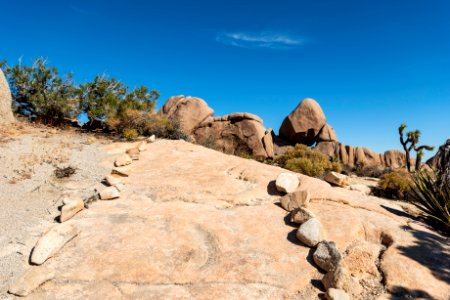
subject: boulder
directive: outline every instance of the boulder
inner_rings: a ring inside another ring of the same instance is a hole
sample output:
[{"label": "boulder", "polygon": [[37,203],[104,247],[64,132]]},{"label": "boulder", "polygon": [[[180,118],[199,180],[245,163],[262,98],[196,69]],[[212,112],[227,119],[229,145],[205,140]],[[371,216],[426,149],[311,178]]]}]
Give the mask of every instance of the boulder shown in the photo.
[{"label": "boulder", "polygon": [[326,124],[321,130],[318,136],[318,142],[338,142],[338,139],[334,129],[328,124]]},{"label": "boulder", "polygon": [[324,180],[327,182],[337,186],[344,187],[349,185],[348,176],[332,171],[330,171],[325,175]]},{"label": "boulder", "polygon": [[297,231],[296,235],[297,239],[306,245],[310,247],[315,247],[319,243],[325,239],[325,233],[321,223],[318,219],[312,218],[301,225]]},{"label": "boulder", "polygon": [[68,242],[77,236],[81,232],[74,224],[70,223],[63,223],[53,227],[48,231],[39,239],[34,248],[31,255],[30,262],[33,264],[39,265],[43,264],[46,260],[54,255]]},{"label": "boulder", "polygon": [[292,211],[290,217],[290,221],[293,223],[302,224],[310,219],[315,218],[315,215],[309,210],[305,208],[301,207],[299,208],[297,208]]},{"label": "boulder", "polygon": [[246,118],[247,114],[242,113],[242,118],[232,117],[226,116],[209,124],[209,125],[200,127],[194,130],[193,135],[197,143],[202,145],[211,144],[212,147],[227,154],[242,155],[246,156],[251,155],[257,160],[261,161],[269,157],[263,143],[263,139],[266,134],[266,130],[261,122],[251,119]]},{"label": "boulder", "polygon": [[14,122],[14,117],[12,111],[12,96],[6,79],[0,67],[0,124],[7,124],[13,122]]},{"label": "boulder", "polygon": [[160,111],[160,115],[161,114],[169,118],[179,120],[182,130],[187,134],[191,134],[195,128],[196,128],[207,118],[212,116],[214,112],[203,99],[198,98],[189,96],[179,95],[181,96],[173,96],[169,98]]},{"label": "boulder", "polygon": [[132,162],[132,161],[131,157],[127,154],[122,154],[124,155],[119,156],[116,160],[114,164],[117,167],[125,166],[131,164]]},{"label": "boulder", "polygon": [[317,140],[320,130],[326,125],[326,119],[321,107],[314,99],[306,98],[285,118],[280,128],[279,133],[281,137],[294,144],[297,143],[305,144],[309,146],[313,145]]},{"label": "boulder", "polygon": [[339,154],[340,146],[338,142],[328,142],[322,141],[324,142],[319,142],[313,149],[331,158],[337,157],[338,158],[339,158]]},{"label": "boulder", "polygon": [[295,192],[299,184],[299,180],[298,176],[292,173],[282,172],[284,173],[279,174],[277,178],[275,183],[277,191],[283,193],[290,193]]},{"label": "boulder", "polygon": [[340,289],[337,289],[331,288],[329,289],[328,289],[325,295],[325,298],[328,300],[350,300],[350,299],[347,293],[344,291]]},{"label": "boulder", "polygon": [[82,198],[80,197],[71,197],[70,199],[66,198],[64,201],[64,204],[61,209],[61,214],[59,218],[59,220],[61,223],[66,221],[73,217],[73,216],[79,212],[84,209],[84,202]]},{"label": "boulder", "polygon": [[272,129],[270,128],[268,129],[267,129],[262,141],[263,141],[263,145],[266,152],[268,158],[274,158],[275,154],[274,147],[273,136],[274,134]]},{"label": "boulder", "polygon": [[22,297],[28,296],[31,292],[37,288],[45,282],[51,280],[55,277],[55,271],[43,266],[41,267],[32,267],[30,268],[13,282],[9,288],[8,292],[11,294]]},{"label": "boulder", "polygon": [[313,255],[313,259],[316,264],[322,269],[327,272],[332,271],[336,268],[341,261],[342,257],[336,246],[335,242],[323,241],[318,244],[318,245]]},{"label": "boulder", "polygon": [[288,211],[291,211],[297,208],[305,207],[309,204],[310,200],[310,193],[306,190],[296,190],[295,192],[287,194],[280,198],[280,203],[283,208]]},{"label": "boulder", "polygon": [[122,182],[121,177],[112,175],[107,175],[104,180],[105,183],[109,186],[114,186]]},{"label": "boulder", "polygon": [[118,189],[114,186],[110,186],[100,191],[99,196],[101,200],[111,200],[116,199],[120,197],[120,193]]}]

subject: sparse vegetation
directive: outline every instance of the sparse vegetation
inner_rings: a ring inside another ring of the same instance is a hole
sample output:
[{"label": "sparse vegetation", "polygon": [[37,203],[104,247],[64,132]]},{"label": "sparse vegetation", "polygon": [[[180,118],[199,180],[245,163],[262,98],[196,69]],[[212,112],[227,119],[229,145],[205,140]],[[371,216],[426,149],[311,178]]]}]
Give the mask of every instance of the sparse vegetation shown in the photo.
[{"label": "sparse vegetation", "polygon": [[285,154],[275,159],[275,163],[283,167],[292,171],[301,173],[308,176],[319,177],[323,176],[326,171],[334,171],[339,172],[342,170],[341,163],[337,161],[331,161],[328,157],[323,154],[313,150],[309,148],[306,145],[298,144],[293,147],[289,148],[285,153]]},{"label": "sparse vegetation", "polygon": [[378,185],[380,189],[381,196],[392,199],[396,199],[401,200],[408,199],[409,193],[411,189],[411,183],[412,185],[411,176],[405,169],[399,169],[394,171],[384,174],[381,178]]}]

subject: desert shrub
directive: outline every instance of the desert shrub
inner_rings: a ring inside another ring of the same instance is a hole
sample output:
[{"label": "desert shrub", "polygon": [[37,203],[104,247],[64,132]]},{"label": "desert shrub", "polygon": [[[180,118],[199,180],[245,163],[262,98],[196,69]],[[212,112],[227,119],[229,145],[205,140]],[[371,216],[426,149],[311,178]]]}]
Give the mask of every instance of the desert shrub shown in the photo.
[{"label": "desert shrub", "polygon": [[332,162],[327,156],[319,152],[313,150],[309,148],[305,145],[297,144],[296,146],[288,148],[285,153],[281,156],[276,158],[274,162],[276,164],[292,171],[301,173],[310,176],[317,177],[321,177],[327,171],[333,170],[339,172],[343,169],[340,162],[336,161]]},{"label": "desert shrub", "polygon": [[387,198],[396,199],[408,199],[409,193],[411,189],[411,185],[412,183],[410,174],[404,169],[400,169],[385,174],[382,176],[378,184],[380,191],[381,195]]},{"label": "desert shrub", "polygon": [[14,105],[18,113],[29,116],[43,123],[53,125],[58,125],[63,123],[65,117],[72,118],[78,114],[75,96],[76,88],[74,87],[71,74],[60,76],[56,68],[47,66],[47,62],[42,58],[37,58],[31,67],[20,64],[10,67],[3,63],[2,64],[6,77],[9,83],[14,101]]},{"label": "desert shrub", "polygon": [[133,128],[125,128],[122,132],[122,137],[129,141],[135,140],[139,135],[137,130]]},{"label": "desert shrub", "polygon": [[180,124],[178,120],[174,119],[170,119],[164,116],[157,114],[150,114],[147,116],[145,130],[145,135],[154,135],[158,137],[163,138],[175,140],[187,140],[188,136],[182,129]]},{"label": "desert shrub", "polygon": [[442,184],[443,181],[442,177],[447,175],[446,173],[448,164],[440,164],[435,175],[431,172],[423,171],[415,173],[412,178],[411,200],[420,210],[425,219],[438,229],[443,229],[446,233],[450,233],[450,187],[446,184]]}]

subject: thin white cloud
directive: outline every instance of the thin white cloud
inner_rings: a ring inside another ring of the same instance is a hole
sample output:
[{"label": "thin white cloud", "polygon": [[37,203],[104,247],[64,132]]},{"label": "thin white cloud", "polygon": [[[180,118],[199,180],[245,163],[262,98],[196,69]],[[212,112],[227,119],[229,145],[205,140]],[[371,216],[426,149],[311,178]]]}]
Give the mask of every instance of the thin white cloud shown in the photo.
[{"label": "thin white cloud", "polygon": [[280,50],[286,50],[296,48],[303,45],[305,41],[296,37],[290,35],[270,32],[252,33],[237,32],[231,33],[226,33],[222,32],[216,35],[216,41],[225,44],[237,47],[248,48],[264,48]]}]

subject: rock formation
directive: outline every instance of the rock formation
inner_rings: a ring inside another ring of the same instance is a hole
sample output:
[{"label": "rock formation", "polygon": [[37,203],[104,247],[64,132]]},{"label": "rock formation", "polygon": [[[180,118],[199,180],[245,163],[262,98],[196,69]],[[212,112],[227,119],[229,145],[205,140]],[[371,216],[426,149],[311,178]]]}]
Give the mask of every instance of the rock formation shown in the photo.
[{"label": "rock formation", "polygon": [[203,99],[198,98],[189,96],[180,95],[178,96],[173,96],[169,98],[160,111],[160,113],[170,118],[175,119],[179,121],[182,129],[185,133],[190,134],[200,124],[208,119],[212,118],[214,112]]},{"label": "rock formation", "polygon": [[2,70],[0,68],[0,124],[5,124],[10,123],[14,121],[14,117],[12,111],[12,95],[5,77]]},{"label": "rock formation", "polygon": [[298,143],[305,144],[309,146],[313,145],[317,140],[319,133],[326,123],[326,119],[321,107],[314,99],[306,98],[285,118],[280,128],[279,133],[280,137],[294,144]]},{"label": "rock formation", "polygon": [[328,124],[326,124],[321,130],[318,136],[317,142],[338,142],[338,139],[336,134],[332,126]]}]

